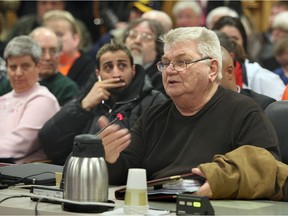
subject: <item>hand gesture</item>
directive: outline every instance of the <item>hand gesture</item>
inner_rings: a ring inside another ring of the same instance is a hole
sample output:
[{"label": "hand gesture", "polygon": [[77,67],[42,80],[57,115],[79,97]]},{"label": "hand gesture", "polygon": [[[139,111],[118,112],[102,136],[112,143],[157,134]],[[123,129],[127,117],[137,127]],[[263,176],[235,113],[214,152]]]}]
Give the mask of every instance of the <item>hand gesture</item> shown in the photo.
[{"label": "hand gesture", "polygon": [[117,88],[125,86],[125,82],[121,82],[121,79],[119,78],[110,78],[112,79],[108,79],[101,81],[99,81],[95,83],[90,91],[83,99],[81,103],[82,108],[88,111],[95,107],[99,104],[104,100],[108,100],[110,96],[111,92],[110,94],[109,89]]},{"label": "hand gesture", "polygon": [[[125,129],[121,129],[119,125],[115,124],[113,124],[104,129],[99,135],[102,140],[102,143],[104,147],[105,153],[105,159],[107,162],[112,164],[116,162],[119,157],[120,153],[130,144],[131,140],[131,134],[130,134],[128,129],[124,128]],[[101,116],[98,121],[100,128],[102,128],[106,127],[109,123],[108,119],[104,116]]]}]

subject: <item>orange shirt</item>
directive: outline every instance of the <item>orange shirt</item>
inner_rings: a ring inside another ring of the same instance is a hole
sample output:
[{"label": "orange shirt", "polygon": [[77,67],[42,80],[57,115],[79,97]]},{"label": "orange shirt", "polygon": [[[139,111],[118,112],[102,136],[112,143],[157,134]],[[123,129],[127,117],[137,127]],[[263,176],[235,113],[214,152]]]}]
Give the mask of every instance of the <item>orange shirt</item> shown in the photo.
[{"label": "orange shirt", "polygon": [[60,72],[65,76],[67,76],[70,70],[70,69],[74,63],[76,59],[80,57],[80,52],[78,52],[77,55],[76,55],[72,57],[64,55],[61,55],[60,58],[59,63],[57,68],[59,72]]},{"label": "orange shirt", "polygon": [[282,100],[288,100],[288,85],[287,84],[284,92],[284,93],[282,97]]}]

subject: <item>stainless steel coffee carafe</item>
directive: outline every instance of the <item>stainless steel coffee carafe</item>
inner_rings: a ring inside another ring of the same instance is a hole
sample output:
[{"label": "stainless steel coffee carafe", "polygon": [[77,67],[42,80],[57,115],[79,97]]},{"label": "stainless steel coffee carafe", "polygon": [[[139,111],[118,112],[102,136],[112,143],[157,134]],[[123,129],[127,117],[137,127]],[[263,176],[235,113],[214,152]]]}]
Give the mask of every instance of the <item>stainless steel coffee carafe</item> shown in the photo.
[{"label": "stainless steel coffee carafe", "polygon": [[64,199],[75,201],[86,202],[107,202],[108,198],[108,174],[107,167],[106,163],[104,159],[104,150],[101,139],[94,135],[86,134],[75,136],[72,154],[65,164],[64,171]]}]

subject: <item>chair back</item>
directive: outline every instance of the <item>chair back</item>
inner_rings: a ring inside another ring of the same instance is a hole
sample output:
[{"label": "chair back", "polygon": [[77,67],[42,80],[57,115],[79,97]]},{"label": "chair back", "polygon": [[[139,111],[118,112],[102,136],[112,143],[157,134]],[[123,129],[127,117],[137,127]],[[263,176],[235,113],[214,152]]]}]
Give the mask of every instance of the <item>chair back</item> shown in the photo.
[{"label": "chair back", "polygon": [[283,162],[287,164],[288,164],[288,101],[275,101],[266,107],[265,112],[272,123],[274,127],[278,137],[280,150],[282,161]]}]

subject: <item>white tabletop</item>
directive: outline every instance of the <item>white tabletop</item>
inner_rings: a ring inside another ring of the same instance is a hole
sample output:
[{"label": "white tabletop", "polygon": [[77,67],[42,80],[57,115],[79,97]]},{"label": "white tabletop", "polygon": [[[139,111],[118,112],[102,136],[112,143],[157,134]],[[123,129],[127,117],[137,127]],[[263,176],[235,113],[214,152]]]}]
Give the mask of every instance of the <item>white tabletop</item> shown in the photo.
[{"label": "white tabletop", "polygon": [[[288,202],[280,202],[257,200],[250,201],[236,200],[217,200],[213,201],[210,201],[215,211],[215,215],[288,215]],[[0,203],[0,215],[35,215],[35,207],[36,203],[28,198],[12,198]],[[63,211],[60,204],[56,204],[46,203],[40,202],[37,207],[39,215],[88,215],[84,213],[80,214],[71,212]],[[167,215],[175,215],[176,207],[176,203],[154,202],[149,202],[149,206],[152,208],[157,208],[172,211]],[[25,189],[13,188],[6,189],[0,190],[0,200],[13,195],[18,194],[29,193],[29,190]],[[114,195],[115,187],[111,187],[109,190],[109,199],[114,201],[118,209],[122,207],[123,201],[115,199]]]}]

